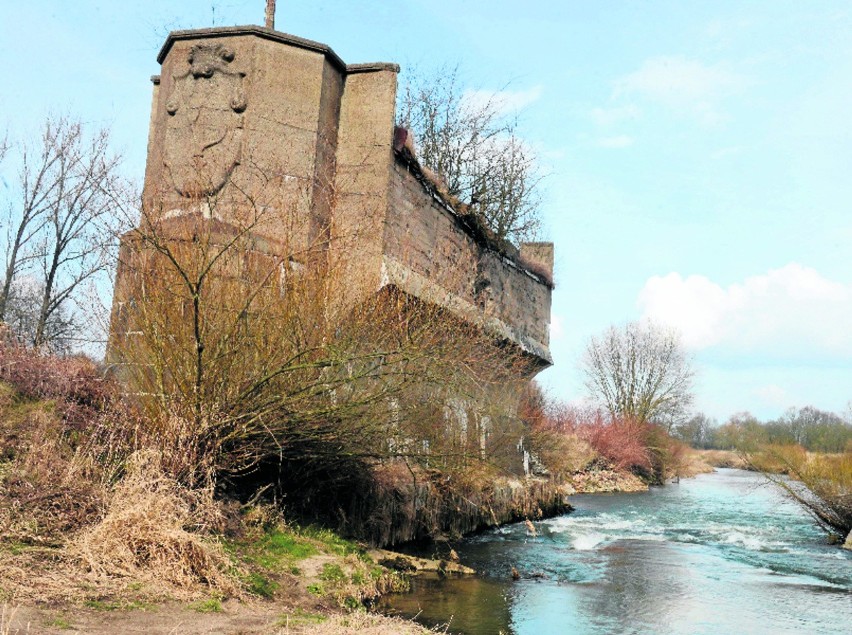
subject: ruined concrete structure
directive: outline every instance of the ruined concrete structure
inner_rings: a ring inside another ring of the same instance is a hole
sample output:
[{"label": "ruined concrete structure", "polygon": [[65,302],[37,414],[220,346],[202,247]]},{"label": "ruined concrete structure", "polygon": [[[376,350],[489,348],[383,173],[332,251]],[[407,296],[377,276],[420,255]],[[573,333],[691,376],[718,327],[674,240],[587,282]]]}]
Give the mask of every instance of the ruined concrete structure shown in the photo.
[{"label": "ruined concrete structure", "polygon": [[[338,295],[348,302],[390,286],[428,302],[438,303],[464,319],[478,321],[529,357],[533,374],[551,363],[548,334],[552,284],[553,248],[551,243],[525,243],[518,249],[493,237],[464,206],[447,199],[419,167],[406,131],[394,128],[398,66],[390,63],[345,64],[329,47],[267,28],[248,26],[171,32],[160,52],[161,75],[155,76],[143,204],[148,216],[166,221],[191,215],[227,226],[238,225],[246,210],[286,209],[288,221],[274,215],[251,229],[270,251],[285,248],[295,255],[321,243],[345,273]],[[119,272],[116,306],[126,302]],[[218,200],[215,210],[201,201]]]}]

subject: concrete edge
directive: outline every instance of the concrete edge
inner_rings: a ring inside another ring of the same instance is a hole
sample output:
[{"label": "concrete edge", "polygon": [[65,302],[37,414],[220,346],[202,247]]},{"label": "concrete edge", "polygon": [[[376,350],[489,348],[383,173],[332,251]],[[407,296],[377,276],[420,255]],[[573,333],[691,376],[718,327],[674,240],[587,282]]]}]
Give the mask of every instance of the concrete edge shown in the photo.
[{"label": "concrete edge", "polygon": [[167,37],[157,56],[157,63],[162,64],[174,43],[181,40],[203,39],[251,35],[323,54],[338,70],[345,74],[384,71],[400,72],[400,68],[397,64],[379,62],[347,65],[328,45],[264,27],[253,25],[218,27],[172,31]]}]

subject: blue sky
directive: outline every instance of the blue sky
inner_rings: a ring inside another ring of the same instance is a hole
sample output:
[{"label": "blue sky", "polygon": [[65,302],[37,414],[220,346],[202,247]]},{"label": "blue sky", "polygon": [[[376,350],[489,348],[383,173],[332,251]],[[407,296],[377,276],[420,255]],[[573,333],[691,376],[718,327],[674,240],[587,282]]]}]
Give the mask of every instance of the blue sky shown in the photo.
[{"label": "blue sky", "polygon": [[[521,134],[541,154],[547,173],[542,213],[557,254],[552,347],[557,364],[540,378],[553,394],[573,401],[584,394],[576,363],[588,338],[610,325],[647,317],[679,327],[697,365],[697,407],[720,420],[741,409],[772,418],[791,406],[811,405],[841,412],[852,398],[852,10],[849,2],[547,1],[278,1],[277,29],[329,44],[346,62],[395,61],[405,69],[461,63],[471,88],[506,92],[506,102],[520,105]],[[130,174],[142,179],[151,91],[148,77],[158,72],[155,56],[168,29],[258,23],[263,21],[264,0],[119,2],[36,0],[28,3],[0,0],[0,50],[6,62],[0,91],[0,124],[14,135],[34,130],[48,112],[70,112],[96,125],[111,125]]]}]

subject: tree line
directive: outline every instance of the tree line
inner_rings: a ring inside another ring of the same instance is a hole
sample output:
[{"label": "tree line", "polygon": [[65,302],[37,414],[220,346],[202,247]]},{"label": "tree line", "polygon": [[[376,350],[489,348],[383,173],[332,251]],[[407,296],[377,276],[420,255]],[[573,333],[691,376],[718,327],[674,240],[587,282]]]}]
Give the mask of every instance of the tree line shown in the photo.
[{"label": "tree line", "polygon": [[749,412],[733,414],[724,424],[720,425],[702,413],[696,414],[675,428],[673,434],[695,448],[729,450],[766,445],[798,445],[809,451],[817,452],[838,453],[852,449],[852,418],[809,406],[790,408],[779,418],[761,421]]}]

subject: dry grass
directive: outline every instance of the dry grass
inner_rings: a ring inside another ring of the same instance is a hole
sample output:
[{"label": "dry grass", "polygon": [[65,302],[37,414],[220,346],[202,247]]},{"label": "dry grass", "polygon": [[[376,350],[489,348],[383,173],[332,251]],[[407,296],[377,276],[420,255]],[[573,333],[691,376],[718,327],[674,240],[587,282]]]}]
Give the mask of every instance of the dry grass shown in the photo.
[{"label": "dry grass", "polygon": [[289,625],[286,621],[276,635],[299,635],[303,634],[318,635],[420,635],[439,632],[446,632],[446,629],[429,630],[410,621],[373,614],[360,612],[346,615],[334,615],[318,623],[295,625]]},{"label": "dry grass", "polygon": [[715,472],[714,465],[707,461],[701,452],[690,448],[686,450],[682,458],[677,476],[685,478],[693,477],[699,474],[710,473]]},{"label": "dry grass", "polygon": [[156,454],[148,451],[134,454],[129,462],[127,475],[116,487],[110,498],[106,513],[100,522],[79,534],[68,547],[69,554],[79,560],[86,569],[97,575],[163,582],[174,586],[176,596],[184,596],[201,583],[228,595],[238,595],[240,590],[229,572],[231,563],[221,546],[212,538],[203,538],[204,525],[216,523],[218,513],[210,491],[190,491],[164,474]]},{"label": "dry grass", "polygon": [[747,469],[753,469],[742,455],[734,451],[728,450],[712,450],[706,449],[704,450],[695,450],[695,453],[699,456],[701,460],[713,467],[724,468]]},{"label": "dry grass", "polygon": [[[13,626],[19,606],[10,607],[5,603],[0,610],[0,635],[17,635],[22,632],[21,629]],[[27,623],[25,633],[29,633],[30,631],[29,625]]]},{"label": "dry grass", "polygon": [[648,490],[648,484],[632,473],[615,471],[610,469],[594,469],[573,474],[571,478],[572,486],[577,493],[639,492]]}]

